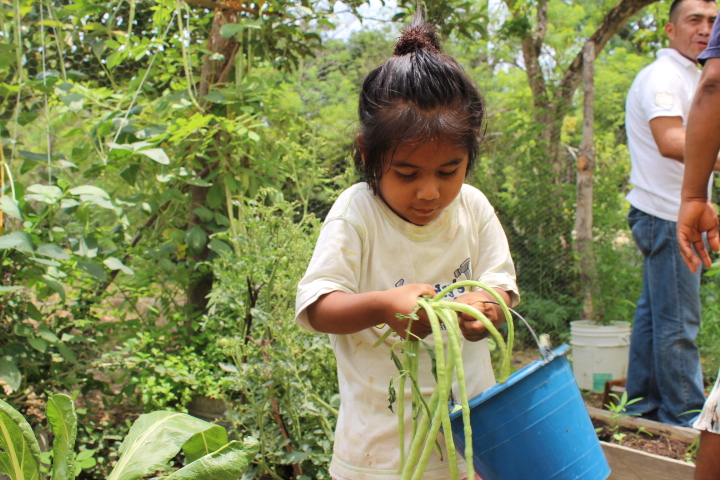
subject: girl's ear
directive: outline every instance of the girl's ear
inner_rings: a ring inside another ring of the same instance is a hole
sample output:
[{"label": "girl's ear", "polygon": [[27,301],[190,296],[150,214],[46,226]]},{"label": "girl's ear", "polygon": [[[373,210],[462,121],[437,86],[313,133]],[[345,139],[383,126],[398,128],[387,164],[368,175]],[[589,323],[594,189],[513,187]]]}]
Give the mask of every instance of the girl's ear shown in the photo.
[{"label": "girl's ear", "polygon": [[366,164],[365,149],[365,139],[363,134],[359,132],[356,136],[356,141],[357,147],[362,159],[363,164]]}]

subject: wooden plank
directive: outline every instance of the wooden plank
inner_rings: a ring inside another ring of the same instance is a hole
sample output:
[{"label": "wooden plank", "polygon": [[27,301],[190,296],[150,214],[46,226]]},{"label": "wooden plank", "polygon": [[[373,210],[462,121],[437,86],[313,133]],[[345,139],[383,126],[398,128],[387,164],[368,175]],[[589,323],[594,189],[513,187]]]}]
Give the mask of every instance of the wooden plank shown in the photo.
[{"label": "wooden plank", "polygon": [[588,412],[593,419],[599,420],[609,424],[617,424],[622,427],[633,429],[638,429],[642,427],[654,435],[663,436],[681,441],[687,443],[692,443],[699,434],[697,430],[685,427],[680,427],[627,415],[615,418],[611,418],[612,412],[587,405]]},{"label": "wooden plank", "polygon": [[648,453],[623,446],[604,442],[600,442],[611,469],[611,473],[607,480],[692,480],[694,476],[695,466],[686,463],[681,461]]}]

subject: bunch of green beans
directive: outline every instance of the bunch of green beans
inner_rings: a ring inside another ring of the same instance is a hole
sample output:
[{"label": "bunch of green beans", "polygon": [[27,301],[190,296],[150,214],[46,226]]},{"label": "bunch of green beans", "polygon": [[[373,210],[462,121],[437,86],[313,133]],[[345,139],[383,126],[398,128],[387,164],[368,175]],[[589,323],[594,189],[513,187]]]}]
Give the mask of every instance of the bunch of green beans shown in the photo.
[{"label": "bunch of green beans", "polygon": [[[459,480],[455,446],[452,437],[449,404],[453,379],[457,377],[463,419],[465,442],[465,458],[469,477],[473,474],[472,430],[470,423],[470,414],[461,349],[462,334],[459,325],[456,312],[466,313],[481,321],[495,341],[501,353],[502,361],[498,383],[505,382],[510,374],[510,354],[514,340],[514,330],[510,312],[502,298],[490,287],[478,281],[466,280],[449,285],[432,298],[420,298],[415,313],[421,308],[426,312],[431,325],[435,345],[434,352],[425,342],[408,340],[398,342],[402,347],[402,360],[397,359],[393,349],[393,357],[400,372],[398,383],[400,394],[397,409],[401,456],[400,460],[402,480],[421,480],[432,450],[439,447],[437,439],[441,426],[445,434],[445,443],[452,480]],[[465,304],[444,300],[445,295],[459,287],[479,288],[491,293],[503,310],[508,326],[507,344],[489,319],[479,311]],[[422,396],[418,381],[418,355],[421,342],[425,345],[435,364],[437,384],[428,402]],[[407,379],[411,381],[412,399],[412,426],[411,443],[406,456],[404,410],[403,396]],[[445,325],[448,341],[446,346],[443,340],[441,324]],[[408,322],[408,330],[416,316],[410,315]],[[391,400],[394,397],[391,383]],[[386,335],[377,342],[382,343]]]}]

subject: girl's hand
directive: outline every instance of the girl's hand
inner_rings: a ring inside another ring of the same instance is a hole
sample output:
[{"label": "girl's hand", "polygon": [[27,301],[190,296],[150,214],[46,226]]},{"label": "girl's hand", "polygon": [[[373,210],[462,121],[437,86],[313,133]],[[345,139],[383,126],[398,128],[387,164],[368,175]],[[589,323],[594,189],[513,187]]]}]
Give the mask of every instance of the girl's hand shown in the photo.
[{"label": "girl's hand", "polygon": [[[487,317],[496,328],[502,325],[505,321],[504,315],[500,306],[496,304],[496,300],[490,293],[483,291],[476,291],[467,293],[459,296],[455,301],[469,305],[479,311]],[[457,312],[460,329],[464,337],[469,341],[478,341],[487,337],[490,333],[482,322],[469,314]],[[495,289],[505,300],[509,304],[509,297],[506,292],[499,289]]]},{"label": "girl's hand", "polygon": [[[408,284],[388,290],[383,292],[386,323],[403,338],[407,337],[407,327],[410,319],[398,320],[396,314],[409,315],[418,306],[417,302],[419,297],[428,296],[434,296],[436,292],[432,286],[428,284]],[[429,321],[423,309],[419,309],[417,312],[419,319],[412,321],[411,331],[414,336],[409,336],[412,340],[415,336],[423,338],[433,332]]]}]

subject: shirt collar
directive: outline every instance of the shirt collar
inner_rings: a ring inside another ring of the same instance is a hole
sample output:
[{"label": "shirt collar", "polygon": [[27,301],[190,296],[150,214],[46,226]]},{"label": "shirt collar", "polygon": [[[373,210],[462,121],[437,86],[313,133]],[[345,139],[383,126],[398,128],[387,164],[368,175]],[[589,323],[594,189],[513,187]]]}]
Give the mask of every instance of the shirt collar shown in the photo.
[{"label": "shirt collar", "polygon": [[403,219],[399,216],[377,195],[372,195],[373,200],[379,205],[379,210],[385,219],[398,231],[410,239],[417,241],[423,241],[433,239],[447,230],[453,223],[458,213],[459,207],[462,200],[462,188],[460,192],[451,204],[442,211],[434,220],[423,226],[415,225]]},{"label": "shirt collar", "polygon": [[681,66],[685,68],[691,68],[695,70],[699,70],[697,63],[691,60],[684,56],[674,48],[662,48],[657,53],[657,58],[666,57],[677,63]]}]

